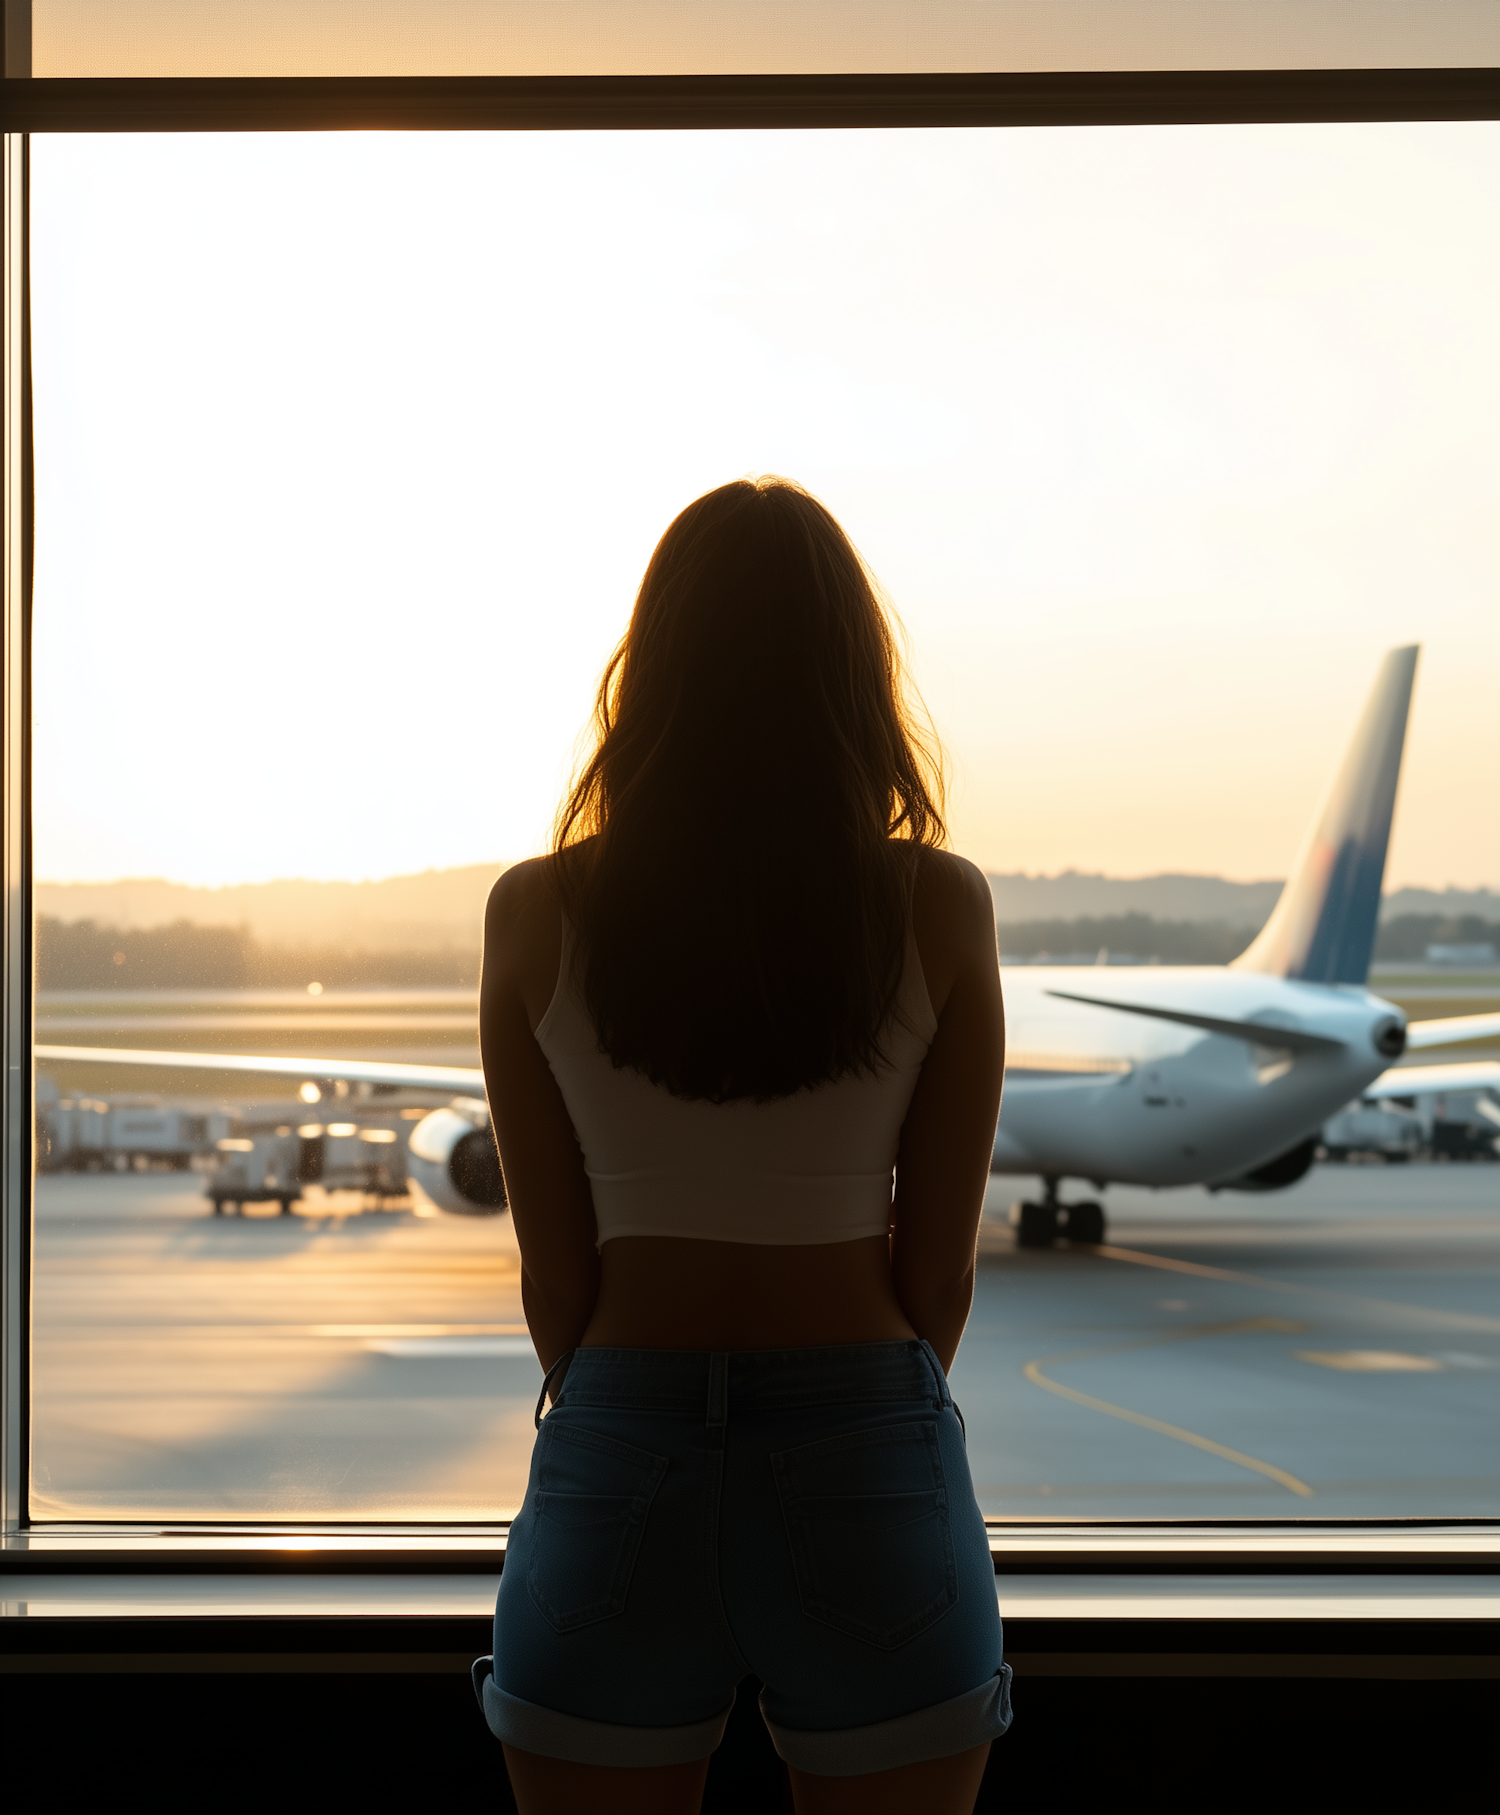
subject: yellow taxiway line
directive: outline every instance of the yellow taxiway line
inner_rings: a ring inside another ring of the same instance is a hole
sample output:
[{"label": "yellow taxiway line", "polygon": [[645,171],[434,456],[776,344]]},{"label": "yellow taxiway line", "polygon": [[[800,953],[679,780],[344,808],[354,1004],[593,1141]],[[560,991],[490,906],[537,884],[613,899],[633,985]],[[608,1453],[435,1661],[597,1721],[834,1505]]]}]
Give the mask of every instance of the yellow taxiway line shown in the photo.
[{"label": "yellow taxiway line", "polygon": [[1318,1301],[1332,1306],[1398,1320],[1410,1327],[1413,1323],[1474,1332],[1500,1333],[1500,1318],[1384,1300],[1235,1271],[1137,1250],[1102,1244],[1083,1250],[1101,1258],[1250,1287],[1278,1295]]},{"label": "yellow taxiway line", "polygon": [[1040,1388],[1075,1403],[1179,1441],[1271,1479],[1298,1497],[1315,1497],[1313,1488],[1281,1468],[1184,1428],[1108,1402],[1050,1379],[1042,1370],[1046,1366],[1211,1335],[1270,1330],[1293,1331],[1303,1327],[1277,1319],[1253,1318],[1177,1331],[1132,1342],[1057,1353],[1032,1360],[1023,1366],[1024,1377]]}]

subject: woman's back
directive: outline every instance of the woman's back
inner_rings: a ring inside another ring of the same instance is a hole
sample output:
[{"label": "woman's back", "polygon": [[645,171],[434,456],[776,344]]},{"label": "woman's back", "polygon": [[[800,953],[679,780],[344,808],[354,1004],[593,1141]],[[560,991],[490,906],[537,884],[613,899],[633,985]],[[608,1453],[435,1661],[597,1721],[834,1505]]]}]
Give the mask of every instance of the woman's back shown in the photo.
[{"label": "woman's back", "polygon": [[[599,1290],[582,1344],[729,1349],[893,1340],[914,1334],[907,1298],[942,1352],[926,1312],[962,1329],[957,1304],[945,1315],[933,1296],[947,1297],[972,1268],[972,1214],[987,1171],[1003,1042],[989,888],[974,867],[945,853],[924,850],[919,859],[912,911],[913,944],[888,1041],[892,1063],[881,1079],[855,1076],[806,1092],[790,1117],[773,1102],[765,1126],[807,1156],[809,1124],[830,1116],[829,1136],[848,1138],[849,1114],[836,1106],[858,1104],[856,1142],[868,1154],[883,1111],[891,1145],[885,1169],[887,1212],[871,1224],[869,1179],[853,1200],[865,1234],[809,1240],[805,1227],[789,1240],[787,1221],[749,1237],[745,1178],[724,1177],[721,1215],[700,1198],[690,1234],[616,1232],[629,1213],[610,1215],[620,1201],[647,1202],[589,1178],[584,1160],[601,1114],[607,1126],[633,1088],[670,1123],[672,1098],[637,1075],[594,1112],[577,1098],[591,1074],[579,1050],[579,1004],[564,968],[565,926],[549,858],[514,867],[496,884],[487,925],[482,1029],[499,1141],[523,1247],[549,1272],[545,1252],[560,1241],[578,1258],[580,1221],[599,1246]],[[729,1130],[753,1128],[758,1104],[679,1103],[686,1122],[727,1132],[730,1148],[747,1149]],[[568,1100],[572,1164],[547,1167],[536,1135]],[[573,1205],[574,1217],[532,1217],[529,1157],[555,1176],[535,1180],[540,1196]],[[890,1160],[898,1175],[893,1205],[889,1193]],[[616,1124],[614,1153],[630,1147]],[[595,1043],[594,1062],[614,1072]],[[655,1225],[670,1227],[671,1209]]]},{"label": "woman's back", "polygon": [[879,1062],[779,1096],[715,1102],[683,1098],[629,1066],[617,1064],[603,1049],[581,985],[571,925],[565,918],[562,956],[554,996],[535,1034],[568,1106],[590,1181],[600,1246],[624,1236],[663,1236],[758,1245],[815,1245],[889,1234],[892,1178],[899,1132],[936,1026],[911,928],[907,932],[900,984],[882,1036]]}]

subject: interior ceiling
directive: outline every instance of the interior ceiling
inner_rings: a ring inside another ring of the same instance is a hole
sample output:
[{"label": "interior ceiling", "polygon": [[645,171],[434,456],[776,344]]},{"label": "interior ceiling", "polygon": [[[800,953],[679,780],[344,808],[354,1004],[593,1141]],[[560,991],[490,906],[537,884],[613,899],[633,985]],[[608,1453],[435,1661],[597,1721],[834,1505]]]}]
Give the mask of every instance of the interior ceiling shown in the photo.
[{"label": "interior ceiling", "polygon": [[29,34],[15,0],[7,0],[7,74],[22,74],[20,50],[36,77],[190,77],[582,75],[742,75],[1484,68],[1500,65],[1500,5],[1494,0],[32,0]]}]

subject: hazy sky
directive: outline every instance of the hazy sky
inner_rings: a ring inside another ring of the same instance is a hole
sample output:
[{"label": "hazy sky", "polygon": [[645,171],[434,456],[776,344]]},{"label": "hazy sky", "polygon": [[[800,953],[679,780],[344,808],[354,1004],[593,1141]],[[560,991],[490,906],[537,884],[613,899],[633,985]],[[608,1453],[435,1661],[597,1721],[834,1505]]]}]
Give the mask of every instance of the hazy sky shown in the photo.
[{"label": "hazy sky", "polygon": [[724,479],[759,470],[794,475],[839,515],[901,612],[924,694],[953,756],[956,847],[994,870],[1284,874],[1388,645],[1425,644],[1388,882],[1500,886],[1495,776],[1500,745],[1500,124],[893,132],[36,137],[32,142],[37,500],[37,875],[62,881],[156,874],[197,883],[388,874],[526,854],[540,848],[596,683],[655,539],[682,504]]}]

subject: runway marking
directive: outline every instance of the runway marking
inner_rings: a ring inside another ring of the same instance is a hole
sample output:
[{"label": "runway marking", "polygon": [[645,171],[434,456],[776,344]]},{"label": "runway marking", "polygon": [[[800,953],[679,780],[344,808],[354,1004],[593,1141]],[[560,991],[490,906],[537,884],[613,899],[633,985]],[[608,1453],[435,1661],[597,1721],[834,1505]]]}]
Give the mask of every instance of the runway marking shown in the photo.
[{"label": "runway marking", "polygon": [[402,1359],[482,1359],[522,1357],[537,1360],[530,1337],[513,1335],[493,1336],[459,1335],[436,1337],[381,1339],[367,1341],[364,1346],[367,1351]]},{"label": "runway marking", "polygon": [[1392,1351],[1351,1350],[1335,1352],[1321,1352],[1301,1351],[1295,1352],[1297,1358],[1310,1363],[1344,1371],[1393,1372],[1426,1372],[1443,1371],[1444,1364],[1437,1359]]},{"label": "runway marking", "polygon": [[1436,1323],[1457,1329],[1500,1333],[1500,1318],[1387,1301],[1313,1286],[1301,1285],[1102,1243],[1091,1251],[1106,1259],[1247,1286],[1278,1294],[1314,1299],[1385,1316]]},{"label": "runway marking", "polygon": [[1042,1372],[1042,1367],[1211,1335],[1272,1330],[1289,1333],[1305,1327],[1276,1318],[1251,1318],[1175,1331],[1130,1342],[1064,1352],[1038,1358],[1023,1365],[1023,1375],[1032,1383],[1067,1400],[1169,1437],[1271,1479],[1299,1497],[1314,1497],[1314,1490],[1298,1478],[1275,1466],[1184,1428],[1114,1404],[1059,1383]]},{"label": "runway marking", "polygon": [[1107,1244],[1098,1244],[1092,1252],[1103,1258],[1144,1265],[1181,1273],[1233,1282],[1264,1286],[1276,1284],[1255,1277],[1205,1265],[1118,1247]]}]

